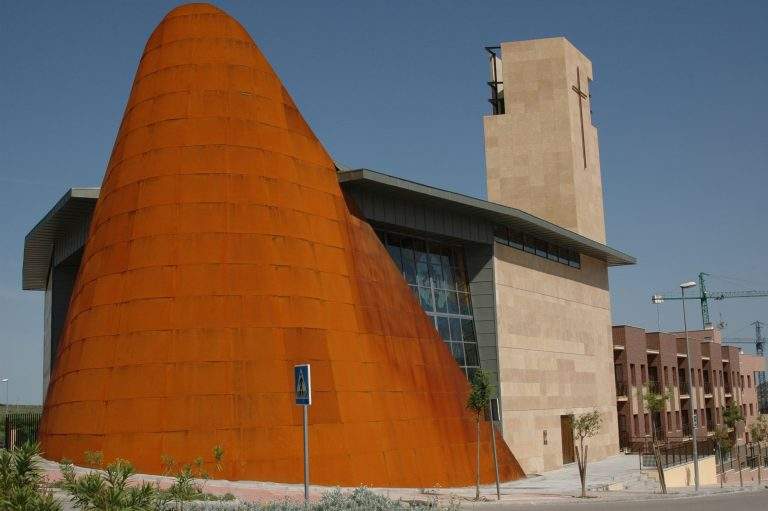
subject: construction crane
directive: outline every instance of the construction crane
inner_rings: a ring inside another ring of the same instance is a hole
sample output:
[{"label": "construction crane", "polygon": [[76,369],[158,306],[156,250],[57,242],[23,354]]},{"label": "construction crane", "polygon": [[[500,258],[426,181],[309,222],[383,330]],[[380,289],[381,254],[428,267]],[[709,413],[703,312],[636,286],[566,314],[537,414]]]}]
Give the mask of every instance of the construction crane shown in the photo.
[{"label": "construction crane", "polygon": [[[703,272],[698,274],[699,286],[700,295],[696,296],[685,296],[686,300],[700,300],[703,329],[712,328],[709,312],[709,300],[721,300],[733,298],[745,298],[768,297],[768,291],[758,291],[754,290],[742,291],[708,291],[706,285],[705,277],[711,275]],[[670,294],[657,294],[652,296],[652,303],[657,304],[662,303],[666,300],[683,300],[683,295]]]},{"label": "construction crane", "polygon": [[756,321],[750,324],[755,327],[755,335],[754,339],[750,338],[736,337],[729,338],[724,341],[724,343],[731,344],[754,344],[756,353],[759,356],[764,356],[764,348],[765,340],[762,336],[762,326],[765,326],[765,323],[760,321]]}]

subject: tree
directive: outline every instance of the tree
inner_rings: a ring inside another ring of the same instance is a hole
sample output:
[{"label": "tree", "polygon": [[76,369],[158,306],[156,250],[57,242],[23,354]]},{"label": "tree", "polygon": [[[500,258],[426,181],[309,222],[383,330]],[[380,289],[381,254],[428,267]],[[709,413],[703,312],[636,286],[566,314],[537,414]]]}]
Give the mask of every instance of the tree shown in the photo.
[{"label": "tree", "polygon": [[750,432],[752,440],[757,443],[758,459],[758,483],[759,485],[762,481],[761,469],[763,465],[763,442],[768,440],[768,415],[760,415],[750,428]]},{"label": "tree", "polygon": [[[645,406],[651,413],[652,445],[653,452],[662,493],[666,494],[667,490],[660,449],[660,443],[657,438],[656,424],[654,422],[654,418],[664,410],[667,402],[670,398],[671,394],[669,391],[665,392],[656,392],[647,384],[643,389],[643,399]],[[693,442],[697,441],[694,434]]]},{"label": "tree", "polygon": [[575,416],[573,423],[574,435],[580,443],[576,452],[577,463],[581,485],[581,498],[586,497],[586,470],[588,459],[588,445],[585,445],[585,439],[595,436],[600,430],[602,426],[602,418],[598,410],[592,411]]},{"label": "tree", "polygon": [[475,372],[471,382],[471,388],[466,405],[468,409],[475,413],[476,420],[477,442],[477,463],[476,467],[477,471],[476,490],[476,500],[480,500],[480,427],[481,417],[485,411],[493,394],[494,389],[490,382],[490,374],[484,370],[480,369]]},{"label": "tree", "polygon": [[60,511],[61,507],[50,492],[44,488],[44,475],[39,463],[39,456],[40,452],[38,444],[26,443],[19,447],[14,447],[9,450],[0,448],[0,509],[11,511]]},{"label": "tree", "polygon": [[732,429],[732,441],[736,454],[737,467],[739,472],[740,486],[743,487],[743,479],[741,462],[740,451],[737,440],[737,437],[735,429],[738,423],[744,420],[744,417],[742,413],[741,407],[738,403],[734,402],[729,405],[726,408],[723,412],[723,419],[728,428]]},{"label": "tree", "polygon": [[723,426],[719,426],[714,430],[713,439],[717,447],[719,453],[721,464],[721,475],[720,482],[722,487],[726,479],[726,472],[724,468],[724,455],[730,451],[730,434],[727,428]]}]

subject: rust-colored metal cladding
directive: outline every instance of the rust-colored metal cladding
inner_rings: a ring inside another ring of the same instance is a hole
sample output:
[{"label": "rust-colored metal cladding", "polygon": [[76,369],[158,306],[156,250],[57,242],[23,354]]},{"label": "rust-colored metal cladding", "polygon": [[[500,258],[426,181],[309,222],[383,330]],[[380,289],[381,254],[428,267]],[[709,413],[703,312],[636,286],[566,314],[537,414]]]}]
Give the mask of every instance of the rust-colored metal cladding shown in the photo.
[{"label": "rust-colored metal cladding", "polygon": [[[314,392],[310,415],[311,475],[313,484],[423,487],[473,484],[475,462],[475,423],[464,407],[468,384],[370,226],[344,200],[332,161],[302,117],[281,82],[245,30],[231,16],[208,4],[191,4],[171,10],[150,37],[141,60],[95,210],[45,406],[41,440],[48,457],[82,460],[84,451],[103,451],[105,459],[130,459],[141,472],[160,473],[162,454],[187,463],[201,455],[210,465],[215,444],[225,449],[224,472],[214,477],[285,482],[302,481],[301,408],[293,403],[293,365],[311,363]],[[503,440],[497,435],[502,480],[520,477],[523,473]],[[493,480],[487,423],[483,423],[481,480]]]}]

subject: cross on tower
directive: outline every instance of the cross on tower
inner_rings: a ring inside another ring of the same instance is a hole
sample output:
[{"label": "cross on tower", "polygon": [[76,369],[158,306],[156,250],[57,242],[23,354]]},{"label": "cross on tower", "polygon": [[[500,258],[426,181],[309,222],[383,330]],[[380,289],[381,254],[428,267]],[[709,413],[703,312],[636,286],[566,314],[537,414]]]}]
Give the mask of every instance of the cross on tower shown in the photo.
[{"label": "cross on tower", "polygon": [[580,120],[581,128],[581,133],[583,156],[584,168],[586,168],[586,160],[585,137],[584,131],[583,112],[583,100],[587,100],[588,98],[587,94],[581,89],[580,82],[580,70],[577,66],[577,84],[572,86],[572,90],[578,95],[579,101]]}]

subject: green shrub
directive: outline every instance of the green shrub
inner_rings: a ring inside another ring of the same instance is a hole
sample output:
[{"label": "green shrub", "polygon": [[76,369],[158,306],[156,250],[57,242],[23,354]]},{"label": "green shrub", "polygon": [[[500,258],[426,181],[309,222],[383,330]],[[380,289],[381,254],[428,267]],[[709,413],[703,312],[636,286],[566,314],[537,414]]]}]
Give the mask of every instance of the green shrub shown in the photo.
[{"label": "green shrub", "polygon": [[366,488],[357,488],[350,492],[343,492],[337,489],[324,493],[319,501],[312,503],[307,507],[301,502],[287,500],[268,503],[228,503],[224,502],[212,503],[197,502],[189,504],[184,508],[188,511],[428,511],[455,511],[459,509],[458,504],[454,503],[442,507],[433,501],[425,502],[407,502],[393,500],[378,494]]},{"label": "green shrub", "polygon": [[157,507],[157,489],[151,484],[146,482],[135,486],[130,485],[129,481],[134,472],[132,465],[127,461],[118,459],[107,466],[104,471],[92,471],[79,476],[75,473],[74,465],[60,465],[63,478],[62,488],[69,493],[71,502],[76,509],[92,511],[156,511]]},{"label": "green shrub", "polygon": [[0,449],[0,509],[11,511],[58,511],[62,508],[49,491],[45,488],[43,472],[38,463],[39,445],[27,443],[21,446],[10,449]]}]

